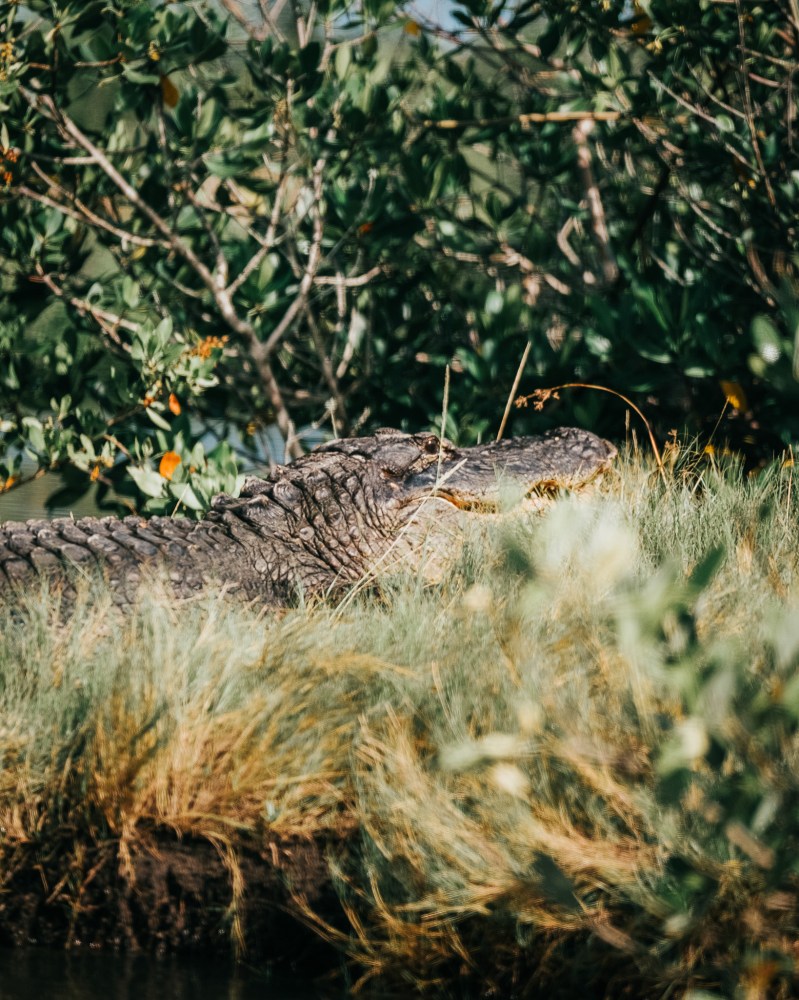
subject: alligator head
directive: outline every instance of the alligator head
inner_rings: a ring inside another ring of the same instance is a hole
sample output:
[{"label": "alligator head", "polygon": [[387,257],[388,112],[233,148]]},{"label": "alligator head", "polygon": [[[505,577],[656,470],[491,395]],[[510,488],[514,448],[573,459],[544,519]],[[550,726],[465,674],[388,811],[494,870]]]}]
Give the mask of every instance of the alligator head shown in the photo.
[{"label": "alligator head", "polygon": [[52,577],[69,592],[75,576],[100,565],[116,602],[126,605],[134,601],[145,563],[159,567],[179,596],[187,596],[212,583],[259,603],[283,604],[305,594],[324,593],[368,579],[378,572],[410,567],[431,578],[439,575],[453,549],[460,524],[499,509],[503,483],[510,483],[533,503],[555,490],[581,487],[605,470],[617,453],[613,445],[584,430],[560,429],[540,435],[461,449],[430,434],[407,434],[387,429],[372,436],[332,441],[290,465],[278,467],[265,479],[248,478],[239,497],[217,496],[202,522],[161,517],[91,518],[0,524],[0,590],[28,588],[38,575]]}]

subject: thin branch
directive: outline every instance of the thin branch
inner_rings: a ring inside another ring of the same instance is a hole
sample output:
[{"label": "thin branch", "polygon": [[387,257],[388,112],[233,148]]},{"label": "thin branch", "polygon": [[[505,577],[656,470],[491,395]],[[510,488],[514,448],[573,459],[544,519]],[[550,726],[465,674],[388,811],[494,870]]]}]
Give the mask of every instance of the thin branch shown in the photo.
[{"label": "thin branch", "polygon": [[279,27],[278,21],[285,6],[286,0],[277,0],[270,11],[268,0],[259,0],[259,7],[265,23],[273,34],[282,42],[286,42],[286,36]]},{"label": "thin branch", "polygon": [[[692,114],[703,120],[712,126],[717,135],[721,135],[716,119],[697,105],[692,104],[673,90],[649,70],[648,75],[654,86],[661,89],[670,96],[673,100]],[[751,166],[748,160],[733,146],[728,141],[722,141],[721,146],[734,159],[747,169],[751,170]],[[646,122],[639,119],[633,119],[635,124],[644,135],[648,134],[646,130]],[[672,146],[670,151],[681,157],[685,156],[685,150]],[[664,145],[669,145],[664,138]]]},{"label": "thin branch", "polygon": [[188,185],[184,185],[183,190],[187,199],[195,210],[204,229],[215,251],[216,261],[214,276],[214,286],[218,288],[225,288],[228,280],[228,265],[219,239],[207,217],[205,208],[194,193],[189,189]]},{"label": "thin branch", "polygon": [[37,279],[47,286],[54,295],[68,302],[81,313],[90,315],[95,320],[114,343],[126,352],[130,352],[130,347],[122,341],[116,332],[116,326],[134,333],[138,331],[139,325],[115,314],[94,306],[85,300],[70,296],[58,285],[53,277],[45,272],[41,264],[37,263],[36,268]]},{"label": "thin branch", "polygon": [[488,44],[505,66],[522,86],[526,89],[531,89],[531,73],[528,67],[518,61],[515,57],[513,49],[500,44],[498,34],[495,28],[488,29],[483,26],[478,18],[474,17],[472,19],[476,31]]},{"label": "thin branch", "polygon": [[334,372],[330,356],[325,349],[323,338],[310,306],[305,301],[304,311],[321,367],[324,378],[331,393],[333,403],[335,407],[335,413],[339,421],[339,432],[346,437],[348,430],[348,421],[345,400]]},{"label": "thin branch", "polygon": [[244,29],[250,37],[260,41],[262,38],[262,34],[256,31],[255,27],[242,10],[237,0],[220,0],[222,5]]},{"label": "thin branch", "polygon": [[364,286],[383,273],[383,267],[376,265],[368,271],[358,276],[346,277],[340,274],[333,276],[318,276],[314,278],[314,285],[334,285],[338,287],[344,287],[351,288]]},{"label": "thin branch", "polygon": [[297,18],[297,30],[298,40],[300,47],[305,47],[308,43],[313,31],[313,25],[316,17],[317,7],[315,0],[312,0],[307,16],[304,19],[300,17]]},{"label": "thin branch", "polygon": [[746,63],[745,50],[746,44],[742,10],[740,0],[736,0],[736,8],[739,34],[741,57],[741,68],[744,104],[753,147],[759,170],[765,184],[768,199],[772,208],[776,208],[777,202],[763,159],[757,134],[750,86]]},{"label": "thin branch", "polygon": [[45,180],[62,196],[68,198],[75,208],[63,204],[24,185],[15,186],[15,190],[26,197],[52,208],[84,224],[88,224],[105,230],[111,233],[119,239],[141,247],[164,246],[163,241],[138,236],[110,223],[92,211],[78,199],[43,173],[34,162],[33,168]]},{"label": "thin branch", "polygon": [[78,61],[71,65],[77,68],[101,68],[117,64],[124,61],[124,57],[121,52],[112,58],[106,60],[89,62],[85,61]]},{"label": "thin branch", "polygon": [[207,266],[199,259],[191,248],[175,233],[164,219],[141,197],[137,191],[120,173],[108,159],[104,152],[99,149],[65,112],[59,109],[48,95],[38,94],[20,86],[20,91],[34,110],[41,110],[42,105],[57,127],[88,152],[94,161],[135,207],[148,217],[155,227],[165,238],[171,247],[190,264],[210,290],[216,286],[214,278]]},{"label": "thin branch", "polygon": [[273,330],[263,346],[263,353],[266,358],[274,351],[298,315],[304,308],[311,290],[321,258],[321,247],[323,235],[323,224],[320,206],[322,199],[322,173],[325,163],[324,159],[319,159],[313,169],[312,179],[314,200],[312,209],[314,217],[312,240],[305,269],[295,298],[278,324]]},{"label": "thin branch", "polygon": [[536,410],[541,410],[548,400],[552,398],[558,398],[558,392],[565,389],[581,388],[604,392],[619,398],[635,411],[645,425],[661,478],[666,482],[666,476],[661,454],[655,439],[653,430],[649,421],[640,409],[631,399],[619,392],[606,386],[578,382],[562,384],[558,386],[534,390],[532,393],[518,397],[515,402],[516,407],[526,407],[531,399]]},{"label": "thin branch", "polygon": [[577,161],[587,198],[592,220],[592,227],[602,261],[602,271],[604,279],[607,284],[613,283],[618,277],[619,269],[610,245],[610,239],[603,205],[592,167],[592,158],[587,136],[593,127],[593,122],[583,121],[572,131],[577,149]]},{"label": "thin branch", "polygon": [[335,51],[344,46],[348,46],[353,48],[377,37],[377,31],[371,30],[366,32],[362,35],[354,38],[347,38],[341,41],[326,45],[320,64],[320,69],[325,70],[329,63],[330,57]]},{"label": "thin branch", "polygon": [[627,243],[628,249],[632,249],[640,238],[648,222],[655,213],[659,200],[667,189],[670,181],[672,168],[667,164],[662,164],[660,175],[651,194],[639,213]]},{"label": "thin branch", "polygon": [[11,476],[4,484],[0,482],[0,495],[8,493],[33,481],[38,480],[57,467],[56,465],[39,467],[36,471],[26,476],[16,478]]},{"label": "thin branch", "polygon": [[576,224],[575,216],[570,216],[560,230],[556,238],[556,244],[567,259],[574,267],[578,267],[582,264],[577,254],[568,242],[569,237]]},{"label": "thin branch", "polygon": [[507,244],[501,244],[502,255],[499,259],[508,267],[517,267],[525,274],[540,276],[552,289],[564,296],[569,296],[573,293],[570,287],[550,273],[544,272],[530,260]]},{"label": "thin branch", "polygon": [[[53,156],[38,151],[34,152],[17,149],[19,156],[34,161],[40,161],[62,165],[85,165],[94,163],[92,156]],[[125,147],[115,150],[109,150],[107,154],[109,157],[116,156],[126,157],[143,152],[147,149],[146,143],[137,146]]]},{"label": "thin branch", "polygon": [[263,260],[273,247],[288,178],[288,174],[282,171],[274,197],[274,203],[267,230],[259,249],[250,259],[236,278],[227,286],[227,293],[232,296],[248,278],[252,272],[258,268]]},{"label": "thin branch", "polygon": [[356,313],[353,309],[350,319],[350,324],[341,358],[336,368],[335,374],[338,379],[343,378],[347,371],[350,364],[354,358],[359,340],[359,335],[364,331],[355,323]]},{"label": "thin branch", "polygon": [[460,120],[454,119],[425,119],[420,123],[426,127],[444,130],[451,130],[462,128],[486,127],[491,125],[528,124],[533,124],[553,122],[598,121],[613,122],[623,118],[624,114],[619,111],[596,112],[584,111],[562,111],[545,113],[529,113],[496,118]]}]

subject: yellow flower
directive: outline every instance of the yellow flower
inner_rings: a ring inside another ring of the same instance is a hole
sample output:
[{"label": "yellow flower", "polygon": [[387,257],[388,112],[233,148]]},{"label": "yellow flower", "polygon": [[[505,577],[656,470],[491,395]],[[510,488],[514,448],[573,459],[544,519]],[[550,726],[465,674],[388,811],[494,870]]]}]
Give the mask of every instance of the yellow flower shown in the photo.
[{"label": "yellow flower", "polygon": [[726,380],[720,380],[720,386],[727,401],[734,409],[745,412],[749,409],[748,401],[743,387],[737,382]]}]

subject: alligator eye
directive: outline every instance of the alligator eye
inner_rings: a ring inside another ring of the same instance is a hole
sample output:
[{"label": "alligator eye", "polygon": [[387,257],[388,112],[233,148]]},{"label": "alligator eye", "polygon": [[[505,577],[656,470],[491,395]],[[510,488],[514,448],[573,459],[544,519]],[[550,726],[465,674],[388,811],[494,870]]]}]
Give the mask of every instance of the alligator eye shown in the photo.
[{"label": "alligator eye", "polygon": [[423,445],[424,450],[429,454],[437,454],[440,447],[440,443],[438,438],[431,435],[425,441]]}]

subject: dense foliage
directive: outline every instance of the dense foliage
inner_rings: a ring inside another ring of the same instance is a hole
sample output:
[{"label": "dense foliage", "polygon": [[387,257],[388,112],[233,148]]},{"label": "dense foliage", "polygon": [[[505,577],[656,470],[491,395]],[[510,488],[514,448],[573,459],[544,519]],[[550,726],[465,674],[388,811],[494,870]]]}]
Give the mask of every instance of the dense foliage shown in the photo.
[{"label": "dense foliage", "polygon": [[[72,499],[94,482],[153,509],[202,509],[216,488],[236,488],[235,446],[249,465],[267,456],[266,429],[277,425],[292,455],[316,435],[385,424],[417,428],[439,421],[447,365],[451,366],[447,433],[464,441],[495,433],[522,357],[525,388],[576,380],[600,383],[634,396],[657,419],[660,435],[685,427],[716,436],[763,455],[798,438],[796,205],[799,188],[794,86],[799,40],[796,2],[650,0],[638,3],[456,2],[443,25],[378,0],[297,4],[294,20],[285,4],[154,0],[14,0],[0,5],[0,488],[20,483],[23,452],[35,462],[29,474],[60,467]],[[514,430],[571,418],[620,435],[621,404],[606,395],[576,393],[543,416],[516,410]]]}]

